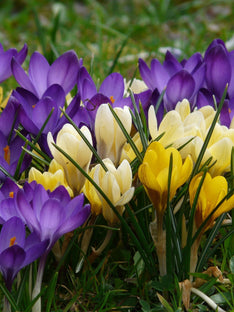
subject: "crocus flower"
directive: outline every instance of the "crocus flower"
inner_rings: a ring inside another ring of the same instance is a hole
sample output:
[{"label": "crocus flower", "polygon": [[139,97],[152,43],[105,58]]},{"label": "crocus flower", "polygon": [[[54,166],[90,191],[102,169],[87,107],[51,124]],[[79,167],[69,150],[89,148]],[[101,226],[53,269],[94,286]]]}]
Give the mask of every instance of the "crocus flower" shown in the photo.
[{"label": "crocus flower", "polygon": [[[91,161],[92,156],[92,152],[84,141],[75,129],[71,124],[65,124],[59,132],[57,136],[56,143],[63,150],[72,158],[87,172]],[[51,133],[49,132],[47,137],[48,145],[53,156],[56,161],[63,167],[66,177],[68,184],[71,188],[75,194],[79,193],[85,182],[85,178],[79,170],[60,152],[52,145],[55,143]],[[92,145],[92,139],[91,134],[89,130],[86,126],[81,127],[82,132],[90,143]]]},{"label": "crocus flower", "polygon": [[[46,251],[43,255],[40,260],[36,282],[34,286],[32,298],[35,298],[40,293],[43,274],[47,256],[52,247],[59,238],[66,233],[72,231],[82,225],[87,219],[90,213],[90,205],[84,205],[84,195],[82,194],[76,197],[71,200],[67,190],[62,186],[57,187],[53,192],[46,191],[42,185],[34,183],[31,188],[32,192],[28,195],[28,192],[25,192],[31,185],[25,182],[24,190],[20,190],[17,195],[17,203],[20,211],[25,219],[30,230],[34,232],[39,236],[41,240],[48,240],[48,243]],[[39,299],[33,309],[33,311],[41,311],[41,301]]]},{"label": "crocus flower", "polygon": [[28,177],[28,182],[36,181],[39,184],[43,185],[46,190],[54,191],[58,186],[63,185],[67,190],[71,197],[73,197],[73,192],[71,188],[69,187],[65,177],[65,174],[62,166],[57,163],[55,159],[53,159],[50,164],[49,167],[48,171],[41,173],[40,171],[33,167],[30,169]]},{"label": "crocus flower", "polygon": [[26,43],[23,47],[19,52],[14,48],[9,49],[5,51],[4,50],[2,44],[0,44],[0,83],[7,79],[8,78],[12,75],[11,64],[12,58],[14,57],[19,64],[22,64],[24,61],[27,55],[28,49]]},{"label": "crocus flower", "polygon": [[[230,211],[234,206],[234,195],[227,199],[220,205],[216,211],[215,209],[228,193],[228,184],[226,179],[222,176],[217,176],[213,178],[208,172],[207,172],[204,180],[198,197],[196,209],[195,214],[195,226],[197,230],[200,226],[206,219],[213,210],[214,212],[211,216],[208,221],[205,225],[201,233],[203,233],[213,226],[214,222],[222,213]],[[193,205],[194,200],[200,182],[202,178],[202,174],[197,174],[192,180],[189,186],[189,190],[191,205]]]},{"label": "crocus flower", "polygon": [[158,257],[160,275],[162,276],[166,274],[166,233],[163,227],[163,216],[167,207],[168,193],[168,180],[170,160],[172,155],[172,165],[170,189],[170,201],[175,196],[177,189],[183,185],[188,179],[191,173],[193,166],[192,158],[188,156],[183,163],[180,153],[176,149],[172,147],[165,149],[161,143],[155,141],[150,144],[146,151],[143,161],[138,170],[138,176],[146,191],[155,209],[156,215],[154,219],[150,224],[150,230],[156,249]]},{"label": "crocus flower", "polygon": [[131,103],[131,98],[124,98],[125,87],[124,84],[124,80],[121,74],[117,73],[113,73],[106,77],[103,81],[98,90],[92,78],[84,66],[79,70],[77,83],[79,95],[81,96],[81,99],[84,106],[88,111],[94,123],[97,110],[100,105],[106,103],[110,103],[114,107],[122,107]]},{"label": "crocus flower", "polygon": [[84,205],[84,195],[77,196],[71,200],[67,190],[61,185],[52,192],[46,191],[42,185],[36,184],[33,191],[33,198],[31,201],[31,195],[28,199],[28,196],[24,190],[20,190],[17,194],[17,202],[19,209],[27,223],[29,229],[33,232],[35,231],[41,240],[49,239],[49,244],[46,250],[49,250],[62,235],[82,225],[88,217],[90,212],[90,205]]},{"label": "crocus flower", "polygon": [[5,222],[1,230],[0,237],[0,270],[3,275],[7,288],[10,290],[15,277],[20,270],[41,256],[44,252],[48,243],[47,241],[42,242],[34,232],[27,237],[26,236],[25,225],[21,219],[17,217],[13,217]]},{"label": "crocus flower", "polygon": [[29,65],[28,76],[25,72],[20,65],[17,59],[13,58],[12,63],[12,71],[15,78],[21,87],[29,91],[33,94],[39,99],[41,99],[46,90],[51,86],[55,84],[60,85],[63,89],[66,94],[71,91],[77,81],[77,77],[78,71],[83,61],[78,60],[77,56],[75,52],[71,50],[66,52],[60,56],[50,65],[44,56],[38,52],[33,53],[30,59]]},{"label": "crocus flower", "polygon": [[[204,226],[201,231],[199,235],[191,247],[190,264],[190,271],[194,273],[196,268],[198,257],[198,250],[202,236],[205,232],[213,226],[215,221],[220,215],[233,209],[234,205],[234,195],[225,200],[220,204],[228,192],[228,184],[226,180],[223,176],[217,176],[212,178],[210,174],[206,173],[198,196],[194,219],[194,227],[193,232],[195,233],[197,230],[213,211],[213,213]],[[202,178],[203,178],[202,173],[200,173],[194,177],[190,183],[189,188],[190,204],[192,206],[199,186]]]},{"label": "crocus flower", "polygon": [[[116,166],[119,162],[120,157],[123,146],[127,140],[109,108],[107,104],[102,104],[97,111],[95,122],[95,133],[97,144],[97,149],[98,155],[102,158],[110,158]],[[123,108],[117,107],[113,109],[121,121],[129,135],[132,127],[132,119],[131,114],[128,107],[126,106]]]},{"label": "crocus flower", "polygon": [[[226,47],[223,41],[219,39],[216,39],[209,45],[205,53],[204,60],[206,64],[206,82],[207,88],[210,92],[216,96],[218,100],[220,100],[225,89],[226,85],[230,83],[234,68],[234,54],[227,51]],[[230,98],[234,97],[234,86],[232,81],[230,88]]]},{"label": "crocus flower", "polygon": [[182,62],[178,62],[176,58],[168,51],[165,57],[164,63],[162,64],[156,59],[152,59],[150,69],[142,59],[139,59],[139,70],[142,78],[148,87],[152,91],[156,89],[161,93],[165,88],[166,90],[163,99],[165,108],[168,111],[174,108],[177,102],[182,100],[186,97],[192,104],[198,91],[202,86],[204,81],[205,75],[205,65],[203,61],[202,56],[198,53],[196,53],[187,60],[183,60]]},{"label": "crocus flower", "polygon": [[160,142],[154,141],[156,142],[151,143],[147,149],[142,163],[139,168],[138,173],[139,178],[146,190],[156,210],[157,218],[161,219],[161,220],[167,206],[168,186],[168,177],[170,158],[172,154],[173,160],[173,164],[171,176],[170,195],[170,200],[174,197],[178,188],[184,184],[188,179],[191,173],[193,166],[192,160],[190,156],[187,157],[183,163],[180,153],[176,149],[171,147],[166,149],[163,146]]},{"label": "crocus flower", "polygon": [[[94,181],[102,190],[110,200],[117,210],[122,215],[124,211],[124,205],[132,199],[134,191],[134,187],[132,187],[132,173],[131,168],[129,162],[125,160],[116,168],[113,163],[110,159],[104,159],[103,161],[109,171],[105,171],[101,165],[99,164],[92,168],[90,175]],[[114,224],[118,222],[118,218],[114,212],[105,200],[101,195],[87,179],[83,190],[85,194],[89,200],[92,208],[91,208],[94,213],[99,214],[101,210],[104,217],[109,224]],[[93,196],[94,192],[97,194]]]}]

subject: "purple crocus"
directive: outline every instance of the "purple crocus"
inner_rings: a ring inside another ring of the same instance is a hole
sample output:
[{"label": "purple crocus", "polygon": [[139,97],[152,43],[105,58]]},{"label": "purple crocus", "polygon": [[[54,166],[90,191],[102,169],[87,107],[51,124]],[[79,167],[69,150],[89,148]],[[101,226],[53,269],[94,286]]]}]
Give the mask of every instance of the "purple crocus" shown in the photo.
[{"label": "purple crocus", "polygon": [[103,81],[100,86],[99,91],[97,88],[92,78],[85,67],[83,65],[80,70],[79,69],[77,84],[80,97],[83,104],[90,114],[90,115],[94,123],[97,109],[100,105],[106,103],[110,103],[114,107],[122,107],[131,103],[131,99],[129,97],[128,99],[124,98],[124,93],[125,89],[124,84],[124,80],[121,74],[117,73],[113,73],[107,76]]},{"label": "purple crocus", "polygon": [[0,84],[12,75],[11,64],[12,58],[14,57],[16,61],[20,64],[22,64],[26,58],[28,49],[26,43],[23,47],[19,52],[14,48],[9,49],[5,51],[4,50],[2,44],[0,44]]},{"label": "purple crocus", "polygon": [[10,219],[15,216],[21,218],[22,221],[26,224],[26,223],[23,217],[18,208],[18,206],[16,202],[16,195],[20,188],[19,187],[16,183],[9,178],[6,178],[0,189],[0,224],[3,224]]},{"label": "purple crocus", "polygon": [[227,84],[229,84],[228,90],[228,94],[231,99],[234,95],[234,51],[228,52],[224,43],[221,39],[216,39],[209,45],[205,53],[204,60],[206,64],[206,86],[209,91],[216,96],[217,101],[221,100],[222,95]]},{"label": "purple crocus", "polygon": [[[66,233],[72,231],[82,225],[86,221],[90,214],[90,205],[88,204],[84,205],[84,195],[82,194],[71,199],[66,189],[61,185],[52,192],[46,191],[42,185],[36,184],[32,184],[33,194],[33,198],[31,192],[29,198],[24,190],[20,190],[17,194],[17,203],[20,211],[25,219],[30,230],[38,235],[41,240],[48,240],[49,242],[46,251],[40,259],[36,282],[34,286],[32,298],[34,298],[40,293],[44,269],[48,253],[59,238]],[[35,311],[41,311],[41,301],[39,299],[34,307]],[[32,187],[27,182],[25,187]]]},{"label": "purple crocus", "polygon": [[44,252],[46,248],[48,241],[41,242],[37,235],[33,233],[26,237],[25,225],[21,219],[17,217],[13,217],[5,222],[1,230],[0,237],[0,270],[4,278],[8,290],[11,290],[12,284],[17,274],[21,269],[34,261],[41,256]]},{"label": "purple crocus", "polygon": [[205,73],[205,64],[200,53],[196,53],[187,60],[185,59],[180,62],[168,51],[167,51],[163,65],[156,59],[152,59],[150,69],[147,65],[142,59],[139,59],[139,70],[142,78],[150,90],[158,89],[159,93],[162,93],[165,88],[165,93],[163,99],[164,106],[167,111],[174,109],[177,102],[186,98],[192,103],[194,102],[196,95],[198,91],[202,86],[204,81]]},{"label": "purple crocus", "polygon": [[83,224],[87,219],[90,213],[90,205],[84,205],[84,195],[82,194],[71,199],[66,189],[61,185],[52,192],[46,191],[42,185],[38,184],[33,184],[33,199],[31,193],[29,199],[24,189],[17,192],[17,202],[19,210],[24,218],[30,230],[37,233],[41,240],[49,239],[49,244],[46,250],[50,250],[54,244],[62,235],[75,229]]},{"label": "purple crocus", "polygon": [[33,94],[39,99],[41,99],[43,95],[50,86],[57,84],[61,86],[66,94],[71,91],[75,84],[77,80],[77,76],[79,68],[82,64],[82,60],[79,60],[76,53],[72,50],[66,52],[60,56],[50,65],[44,56],[38,52],[33,53],[30,59],[29,65],[28,76],[20,65],[16,58],[13,58],[12,63],[12,71],[15,78],[21,87],[29,91]]},{"label": "purple crocus", "polygon": [[215,39],[208,47],[205,53],[204,60],[206,64],[206,69],[205,82],[204,87],[199,90],[197,97],[197,107],[199,108],[206,105],[210,105],[214,107],[214,96],[218,106],[225,89],[226,85],[228,85],[227,94],[220,115],[220,121],[222,125],[229,127],[233,117],[234,117],[234,50],[230,52],[227,49],[224,43],[221,39]]}]

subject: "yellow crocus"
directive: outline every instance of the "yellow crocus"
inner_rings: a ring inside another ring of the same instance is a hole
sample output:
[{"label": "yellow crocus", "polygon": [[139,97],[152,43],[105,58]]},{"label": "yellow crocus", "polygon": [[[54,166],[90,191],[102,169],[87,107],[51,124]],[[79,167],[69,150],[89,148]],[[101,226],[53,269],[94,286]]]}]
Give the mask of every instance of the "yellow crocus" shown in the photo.
[{"label": "yellow crocus", "polygon": [[28,178],[28,182],[36,181],[39,184],[43,185],[43,187],[47,190],[54,191],[58,186],[63,185],[67,190],[70,196],[73,197],[73,192],[69,186],[68,185],[65,176],[63,168],[53,159],[50,164],[48,172],[41,173],[40,171],[33,167],[30,169]]},{"label": "yellow crocus", "polygon": [[[212,211],[214,211],[217,206],[224,198],[227,194],[228,190],[228,185],[226,179],[222,176],[217,176],[212,179],[211,175],[207,172],[201,188],[198,198],[195,214],[195,225],[197,229],[206,219]],[[205,226],[202,231],[202,234],[211,227],[213,226],[215,219],[219,217],[222,213],[230,211],[234,206],[234,195],[228,199],[224,200],[224,202],[220,205],[207,222]],[[202,178],[202,174],[200,173],[193,178],[190,184],[189,189],[190,199],[191,205],[193,205],[194,199],[199,185]]]},{"label": "yellow crocus", "polygon": [[170,200],[174,197],[178,188],[184,184],[190,176],[193,166],[192,160],[190,156],[187,157],[183,163],[180,153],[173,147],[165,149],[160,142],[154,141],[156,142],[151,143],[147,149],[142,163],[139,168],[138,173],[139,178],[141,182],[144,186],[156,210],[157,218],[162,218],[162,217],[167,205],[168,189],[168,177],[170,160],[171,154],[173,158],[173,163],[171,176],[170,193]]}]

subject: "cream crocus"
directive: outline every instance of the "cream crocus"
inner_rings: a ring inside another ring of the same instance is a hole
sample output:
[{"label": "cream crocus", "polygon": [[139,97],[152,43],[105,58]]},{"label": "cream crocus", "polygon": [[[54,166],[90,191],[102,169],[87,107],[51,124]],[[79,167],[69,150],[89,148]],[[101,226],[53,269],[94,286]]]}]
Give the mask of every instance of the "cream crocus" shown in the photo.
[{"label": "cream crocus", "polygon": [[[92,156],[92,152],[84,141],[75,129],[71,124],[65,124],[59,132],[57,136],[56,143],[61,149],[65,152],[84,170],[88,172],[89,167]],[[53,144],[55,143],[51,133],[49,131],[47,138],[48,145],[53,156],[56,161],[63,167],[68,184],[75,194],[78,194],[83,186],[85,181],[85,178],[81,172],[59,151],[56,148]],[[89,130],[85,125],[80,130],[92,145],[92,138],[91,134]]]},{"label": "cream crocus", "polygon": [[125,83],[125,96],[129,96],[129,88],[134,94],[138,94],[147,90],[148,90],[148,88],[144,81],[139,79],[134,78],[134,79],[129,81]]},{"label": "cream crocus", "polygon": [[[108,104],[101,104],[97,111],[95,122],[95,133],[97,144],[97,150],[98,154],[102,159],[106,158],[110,158],[115,165],[118,165],[123,147],[126,141],[126,137],[124,135],[122,131],[109,108]],[[125,128],[129,135],[131,130],[132,125],[132,121],[131,114],[128,107],[125,106],[124,108],[116,107],[113,109],[121,121]]]},{"label": "cream crocus", "polygon": [[73,192],[71,188],[69,187],[65,177],[63,167],[58,164],[55,159],[53,159],[50,164],[49,169],[48,171],[41,173],[40,171],[33,167],[30,169],[28,178],[28,182],[36,181],[39,184],[43,185],[43,187],[47,190],[54,191],[58,186],[63,185],[67,190],[70,196],[73,197]]},{"label": "cream crocus", "polygon": [[[222,203],[220,202],[224,199],[228,192],[228,184],[226,179],[222,176],[215,176],[214,178],[207,172],[201,187],[197,202],[195,209],[194,226],[194,235],[197,230],[208,217],[213,211],[213,213],[207,221],[199,235],[193,244],[191,248],[190,263],[190,272],[195,272],[198,257],[197,256],[198,250],[203,233],[213,226],[215,221],[220,215],[233,209],[234,207],[234,195],[227,199],[225,199]],[[202,173],[198,173],[191,181],[189,188],[190,203],[192,207],[198,188],[202,178]]]},{"label": "cream crocus", "polygon": [[[112,161],[108,158],[103,160],[104,163],[108,170],[106,172],[100,164],[99,164],[94,167],[91,172],[91,176],[96,184],[99,186],[119,212],[120,215],[122,215],[124,211],[124,205],[129,202],[132,198],[134,193],[134,187],[132,187],[132,173],[130,165],[127,160],[123,160],[121,164],[116,168]],[[97,215],[101,211],[104,217],[109,224],[113,224],[118,223],[118,218],[115,213],[106,201],[99,192],[98,193],[90,181],[86,181],[83,191],[88,198],[90,202],[91,206],[93,210]],[[96,193],[96,195],[92,195]]]},{"label": "cream crocus", "polygon": [[[203,145],[216,112],[211,106],[205,106],[198,110],[191,112],[189,103],[186,99],[177,103],[175,110],[170,111],[166,114],[158,127],[156,118],[153,107],[150,107],[149,112],[149,128],[150,134],[153,140],[163,134],[162,138],[160,140],[164,147],[171,145],[177,149],[181,147],[180,154],[184,160],[190,154],[194,163],[197,161]],[[230,170],[230,160],[231,150],[234,144],[234,129],[229,129],[225,126],[222,126],[217,122],[215,126],[211,137],[201,163],[201,166],[205,164],[208,159],[212,159],[212,165],[209,170],[212,176],[220,175]]]}]

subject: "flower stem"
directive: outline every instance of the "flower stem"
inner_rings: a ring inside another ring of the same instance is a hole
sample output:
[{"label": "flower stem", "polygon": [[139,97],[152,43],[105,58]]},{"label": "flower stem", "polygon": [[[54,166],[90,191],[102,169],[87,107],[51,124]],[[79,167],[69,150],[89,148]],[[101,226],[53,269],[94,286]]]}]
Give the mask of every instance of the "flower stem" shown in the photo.
[{"label": "flower stem", "polygon": [[204,300],[214,311],[221,312],[226,312],[226,311],[219,307],[218,306],[214,301],[209,298],[211,297],[209,297],[198,289],[192,287],[191,289],[191,293],[192,292]]},{"label": "flower stem", "polygon": [[[32,299],[36,298],[40,293],[41,291],[42,280],[45,266],[47,255],[47,253],[46,253],[41,256],[38,269],[37,276],[33,291],[32,295]],[[41,312],[41,298],[40,296],[34,305],[32,309],[32,312]]]},{"label": "flower stem", "polygon": [[113,233],[113,232],[114,231],[109,229],[107,232],[106,236],[100,247],[97,249],[96,250],[93,246],[92,249],[93,253],[97,256],[101,255],[101,254],[108,244],[109,243]]},{"label": "flower stem", "polygon": [[155,245],[158,258],[160,276],[163,276],[167,274],[166,261],[166,232],[167,231],[163,230],[163,223],[161,219],[162,218],[157,218],[157,219],[150,223],[150,232],[153,239]]}]

